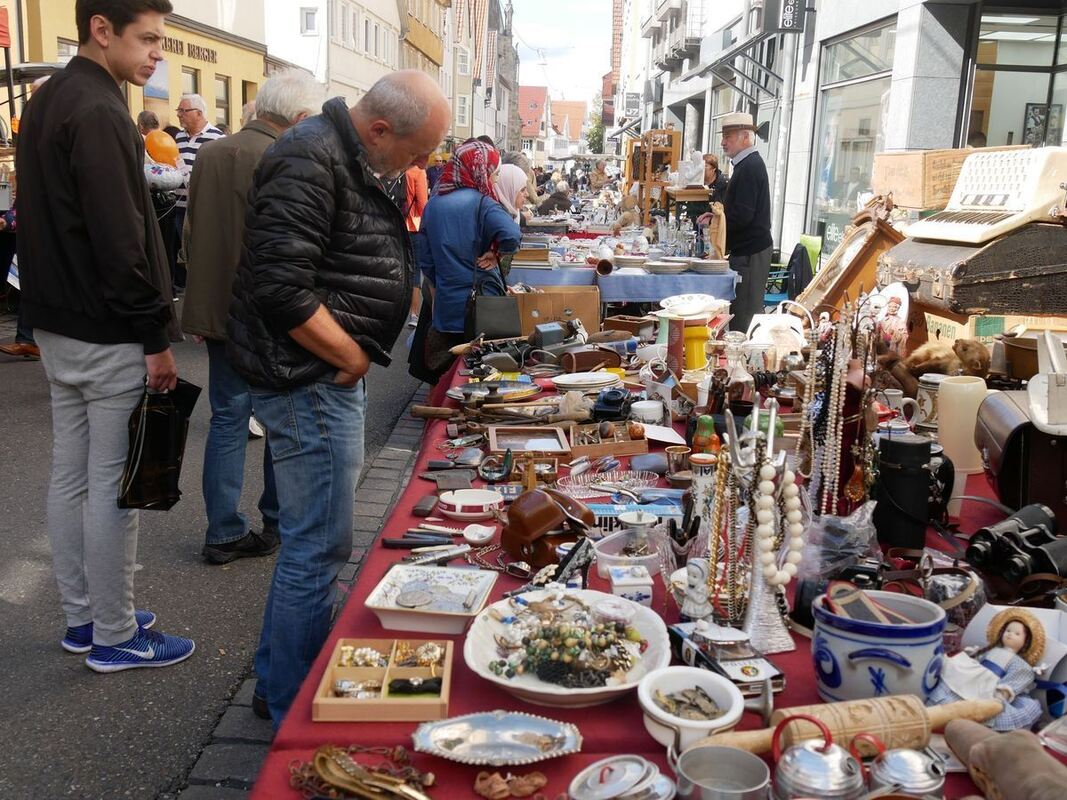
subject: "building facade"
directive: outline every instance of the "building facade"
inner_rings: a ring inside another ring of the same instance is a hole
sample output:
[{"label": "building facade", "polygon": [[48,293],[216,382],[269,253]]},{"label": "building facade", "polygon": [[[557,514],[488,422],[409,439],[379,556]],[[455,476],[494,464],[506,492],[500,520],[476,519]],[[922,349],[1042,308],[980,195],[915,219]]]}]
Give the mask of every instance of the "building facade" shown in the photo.
[{"label": "building facade", "polygon": [[425,72],[437,82],[441,83],[441,71],[444,64],[444,36],[447,20],[447,9],[452,0],[406,0],[403,44],[401,50],[400,69],[415,69]]},{"label": "building facade", "polygon": [[453,0],[452,8],[453,30],[453,116],[452,137],[457,142],[461,142],[473,136],[474,126],[473,113],[474,87],[473,81],[474,35],[475,20],[474,15],[474,0]]},{"label": "building facade", "polygon": [[[825,0],[813,12],[787,0],[644,0],[640,31],[647,48],[647,84],[641,101],[641,129],[670,125],[683,131],[683,151],[720,152],[721,116],[734,110],[752,113],[761,129],[759,148],[767,164],[772,187],[772,212],[775,243],[787,254],[803,233],[822,235],[824,254],[833,251],[869,183],[875,152],[1009,144],[1063,144],[1067,101],[1067,2],[1060,0],[933,2],[926,0]],[[619,102],[624,103],[636,82],[628,75],[627,54],[639,49],[625,20],[640,3],[628,1],[624,16]]]},{"label": "building facade", "polygon": [[[124,89],[132,115],[146,109],[157,112],[162,125],[177,124],[175,109],[182,93],[198,93],[204,97],[210,122],[228,124],[232,130],[238,128],[243,104],[255,98],[265,74],[266,45],[262,3],[239,3],[234,0],[174,0],[175,12],[167,18],[164,46],[165,58],[157,67],[154,76],[144,88],[125,85]],[[78,45],[73,0],[50,0],[46,3],[22,0],[22,27],[15,32],[15,49],[21,61],[64,64],[76,54]],[[199,15],[195,19],[181,12]]]},{"label": "building facade", "polygon": [[502,27],[497,36],[497,74],[496,78],[500,96],[500,104],[498,114],[498,128],[503,120],[504,128],[497,144],[512,152],[521,151],[521,122],[519,114],[518,78],[519,74],[519,55],[514,42],[512,29],[513,9],[512,2],[509,0],[503,10]]},{"label": "building facade", "polygon": [[588,105],[585,101],[556,100],[551,103],[550,117],[555,135],[550,143],[549,151],[552,158],[566,158],[588,152],[585,137],[587,127]]},{"label": "building facade", "polygon": [[533,166],[545,166],[548,158],[548,141],[553,136],[552,125],[552,103],[546,86],[519,86],[519,113],[521,120],[521,133],[520,148],[527,156]]}]

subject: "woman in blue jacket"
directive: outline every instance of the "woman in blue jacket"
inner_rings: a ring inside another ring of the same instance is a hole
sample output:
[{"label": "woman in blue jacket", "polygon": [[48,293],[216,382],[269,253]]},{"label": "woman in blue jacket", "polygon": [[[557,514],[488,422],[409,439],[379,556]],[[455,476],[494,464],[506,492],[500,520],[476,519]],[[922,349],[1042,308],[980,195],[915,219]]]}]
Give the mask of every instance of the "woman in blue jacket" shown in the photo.
[{"label": "woman in blue jacket", "polygon": [[521,238],[519,226],[497,200],[494,186],[500,160],[496,149],[474,139],[460,146],[448,163],[424,211],[419,233],[415,238],[416,262],[429,287],[430,303],[424,303],[409,358],[410,373],[433,384],[448,370],[454,360],[448,352],[452,346],[465,342],[478,333],[467,330],[468,299],[472,293],[502,296],[508,291],[498,265],[500,257],[518,250]]}]

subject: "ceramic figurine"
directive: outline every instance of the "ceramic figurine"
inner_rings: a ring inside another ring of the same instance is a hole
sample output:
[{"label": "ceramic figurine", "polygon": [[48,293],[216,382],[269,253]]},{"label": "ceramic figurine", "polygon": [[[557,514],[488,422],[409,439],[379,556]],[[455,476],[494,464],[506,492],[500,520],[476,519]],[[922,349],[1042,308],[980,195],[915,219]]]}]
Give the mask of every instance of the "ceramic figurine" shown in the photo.
[{"label": "ceramic figurine", "polygon": [[684,599],[680,610],[680,614],[683,621],[694,621],[711,617],[713,609],[709,601],[707,584],[709,569],[708,558],[690,558],[686,565],[687,582]]},{"label": "ceramic figurine", "polygon": [[995,730],[1004,731],[1029,728],[1043,715],[1040,703],[1029,695],[1041,668],[1037,666],[1045,648],[1045,631],[1040,622],[1030,613],[1021,609],[1009,608],[994,616],[988,628],[988,644],[985,648],[957,654],[945,661],[940,681],[928,698],[927,705],[937,705],[964,699],[997,699],[1003,702],[1003,711],[986,724]]}]

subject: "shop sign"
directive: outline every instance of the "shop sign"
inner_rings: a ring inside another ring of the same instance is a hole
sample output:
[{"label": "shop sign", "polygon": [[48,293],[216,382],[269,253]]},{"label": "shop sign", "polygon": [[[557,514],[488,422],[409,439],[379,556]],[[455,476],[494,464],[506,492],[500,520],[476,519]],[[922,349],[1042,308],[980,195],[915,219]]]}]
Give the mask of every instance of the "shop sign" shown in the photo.
[{"label": "shop sign", "polygon": [[187,43],[174,37],[164,37],[162,49],[167,52],[182,56],[186,56],[191,59],[216,64],[218,60],[216,50],[209,48]]},{"label": "shop sign", "polygon": [[764,28],[766,32],[793,33],[803,33],[805,22],[807,0],[767,0],[764,6]]},{"label": "shop sign", "polygon": [[636,117],[640,115],[641,107],[641,93],[625,93],[624,98],[624,115],[628,120]]}]

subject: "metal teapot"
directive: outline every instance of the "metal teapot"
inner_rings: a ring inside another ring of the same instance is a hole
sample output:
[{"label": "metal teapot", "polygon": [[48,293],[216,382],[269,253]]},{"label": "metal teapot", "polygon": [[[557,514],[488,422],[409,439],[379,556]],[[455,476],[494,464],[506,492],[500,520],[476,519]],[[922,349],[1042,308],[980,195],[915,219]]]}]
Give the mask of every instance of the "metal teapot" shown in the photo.
[{"label": "metal teapot", "polygon": [[[776,763],[773,800],[790,800],[815,797],[825,800],[857,800],[865,794],[865,779],[861,763],[844,748],[833,743],[830,731],[822,721],[807,715],[795,715],[784,718],[775,728],[772,739],[772,752]],[[824,738],[823,744],[813,740],[807,740],[791,747],[782,754],[780,743],[781,733],[788,724],[796,720],[802,720],[818,727]]]},{"label": "metal teapot", "polygon": [[942,798],[945,779],[945,769],[939,761],[922,752],[908,748],[886,749],[884,743],[877,737],[871,734],[860,734],[853,738],[850,750],[857,759],[861,758],[856,742],[864,741],[872,745],[878,754],[868,767],[870,790],[891,789],[901,795],[922,798],[933,797]]}]

